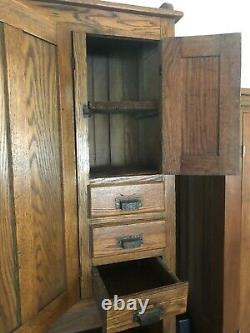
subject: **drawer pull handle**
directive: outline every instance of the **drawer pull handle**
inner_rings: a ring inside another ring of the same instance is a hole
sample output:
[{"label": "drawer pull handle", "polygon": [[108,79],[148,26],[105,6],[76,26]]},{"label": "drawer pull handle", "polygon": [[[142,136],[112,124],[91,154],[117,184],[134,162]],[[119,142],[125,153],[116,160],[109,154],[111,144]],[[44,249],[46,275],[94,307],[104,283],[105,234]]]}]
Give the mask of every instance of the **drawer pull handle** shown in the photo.
[{"label": "drawer pull handle", "polygon": [[139,235],[132,235],[123,237],[118,240],[118,245],[123,249],[131,249],[138,248],[142,246],[144,242],[143,235],[141,234]]},{"label": "drawer pull handle", "polygon": [[159,306],[147,311],[143,314],[136,313],[134,317],[134,320],[141,326],[146,326],[157,322],[161,320],[163,313],[162,307]]},{"label": "drawer pull handle", "polygon": [[123,197],[125,198],[120,197],[115,199],[115,205],[116,209],[119,209],[125,211],[132,211],[139,210],[143,205],[142,201],[140,198],[136,197]]}]

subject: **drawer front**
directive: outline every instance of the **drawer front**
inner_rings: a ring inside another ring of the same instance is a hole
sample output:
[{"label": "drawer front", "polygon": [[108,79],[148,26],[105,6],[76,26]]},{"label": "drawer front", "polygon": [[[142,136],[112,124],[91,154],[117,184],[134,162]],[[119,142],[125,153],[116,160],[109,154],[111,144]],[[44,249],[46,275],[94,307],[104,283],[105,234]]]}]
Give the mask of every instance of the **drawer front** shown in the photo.
[{"label": "drawer front", "polygon": [[134,214],[161,211],[165,210],[164,193],[164,183],[158,182],[159,183],[139,184],[132,184],[108,186],[91,186],[90,190],[91,214],[91,218],[120,215]]},{"label": "drawer front", "polygon": [[93,249],[93,258],[99,257],[116,255],[120,255],[126,253],[147,250],[160,249],[166,247],[166,225],[165,221],[147,221],[143,222],[131,224],[100,227],[93,227],[92,231]]},{"label": "drawer front", "polygon": [[136,327],[143,326],[156,322],[165,318],[170,318],[185,313],[187,308],[187,299],[188,287],[187,283],[180,283],[170,288],[163,288],[160,290],[133,295],[131,295],[127,298],[123,298],[125,302],[132,298],[139,298],[143,303],[149,299],[149,304],[146,311],[143,315],[140,315],[138,311],[124,310],[113,310],[108,311],[106,319],[106,333],[112,333],[121,332],[128,329]]},{"label": "drawer front", "polygon": [[[176,276],[172,273],[168,272],[161,259],[157,258],[149,258],[147,259],[134,261],[129,263],[127,262],[116,264],[100,266],[93,269],[94,285],[94,293],[102,315],[106,332],[111,333],[120,332],[132,328],[152,324],[166,318],[170,318],[185,313],[187,305],[188,286],[188,282],[180,282]],[[103,300],[108,299],[115,305],[116,294],[125,304],[130,304],[129,307],[125,307],[117,309],[114,305],[105,310],[102,308]],[[130,300],[135,300],[139,305],[139,299],[142,304],[148,303],[144,313],[140,313],[142,307],[132,308]]]}]

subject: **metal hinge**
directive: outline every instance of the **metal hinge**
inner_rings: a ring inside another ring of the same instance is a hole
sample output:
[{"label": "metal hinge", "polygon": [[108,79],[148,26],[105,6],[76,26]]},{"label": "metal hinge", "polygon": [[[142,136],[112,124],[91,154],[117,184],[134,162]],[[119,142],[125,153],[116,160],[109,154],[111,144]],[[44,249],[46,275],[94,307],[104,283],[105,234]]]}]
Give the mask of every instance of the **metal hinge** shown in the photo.
[{"label": "metal hinge", "polygon": [[92,113],[91,112],[90,104],[88,101],[88,104],[83,106],[83,115],[86,119],[87,118],[91,117]]},{"label": "metal hinge", "polygon": [[247,146],[243,145],[241,147],[241,157],[244,158],[246,154],[246,147]]}]

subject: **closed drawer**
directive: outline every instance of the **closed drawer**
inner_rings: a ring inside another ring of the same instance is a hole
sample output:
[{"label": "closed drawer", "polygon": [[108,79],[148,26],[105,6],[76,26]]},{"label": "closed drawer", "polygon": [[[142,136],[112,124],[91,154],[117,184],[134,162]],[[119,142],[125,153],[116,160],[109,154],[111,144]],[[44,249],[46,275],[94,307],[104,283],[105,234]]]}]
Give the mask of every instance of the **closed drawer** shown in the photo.
[{"label": "closed drawer", "polygon": [[146,221],[144,222],[127,224],[107,226],[93,226],[92,231],[93,253],[94,258],[106,256],[119,255],[125,254],[125,253],[149,250],[164,248],[166,247],[166,225],[165,221]]},{"label": "closed drawer", "polygon": [[124,185],[102,186],[91,186],[90,191],[90,205],[91,217],[101,217],[118,215],[133,214],[161,211],[163,211],[165,207],[164,200],[164,183],[160,182],[155,183],[143,184],[128,184]]},{"label": "closed drawer", "polygon": [[[105,328],[107,333],[111,333],[120,332],[127,329],[152,324],[165,318],[175,316],[186,312],[188,288],[187,282],[180,282],[176,276],[172,273],[168,272],[160,258],[146,259],[100,266],[93,268],[94,278],[94,291],[97,302],[103,318]],[[115,302],[115,294],[118,298],[123,300],[126,305],[130,304],[129,308],[126,307],[122,309],[114,308]],[[140,313],[142,309],[139,305],[138,300],[144,304],[148,299],[148,304],[144,313]],[[104,311],[102,304],[108,305],[106,300],[113,305]],[[131,300],[137,300],[137,309],[131,306]]]}]

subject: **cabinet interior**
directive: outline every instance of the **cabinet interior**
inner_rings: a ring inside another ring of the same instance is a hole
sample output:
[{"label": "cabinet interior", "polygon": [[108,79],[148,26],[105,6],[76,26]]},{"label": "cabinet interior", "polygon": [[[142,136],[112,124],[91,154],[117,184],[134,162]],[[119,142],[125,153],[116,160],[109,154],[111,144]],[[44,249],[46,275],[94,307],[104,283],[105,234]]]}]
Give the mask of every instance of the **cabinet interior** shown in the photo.
[{"label": "cabinet interior", "polygon": [[156,173],[160,171],[161,159],[161,138],[159,105],[160,99],[159,42],[132,41],[127,39],[92,37],[87,37],[88,96],[90,112],[89,126],[90,172],[91,177],[120,175]]}]

